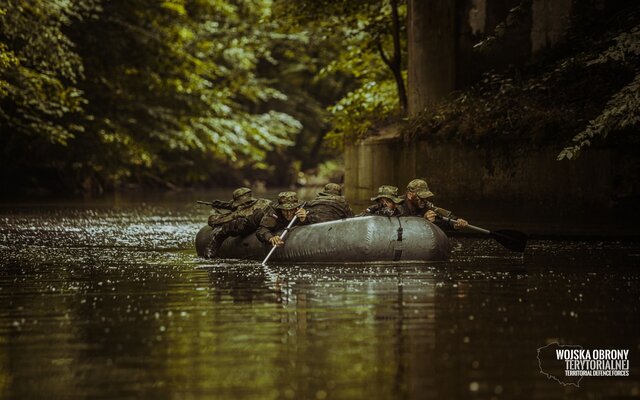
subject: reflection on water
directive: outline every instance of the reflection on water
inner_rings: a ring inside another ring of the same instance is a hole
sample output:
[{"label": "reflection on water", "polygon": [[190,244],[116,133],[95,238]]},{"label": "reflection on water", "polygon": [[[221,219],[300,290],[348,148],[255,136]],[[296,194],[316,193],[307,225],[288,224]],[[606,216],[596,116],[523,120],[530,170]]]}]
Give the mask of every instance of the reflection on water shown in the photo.
[{"label": "reflection on water", "polygon": [[[532,241],[525,258],[507,252],[490,239],[457,238],[451,262],[419,265],[272,265],[264,269],[259,264],[235,261],[214,262],[197,259],[192,248],[193,236],[207,216],[207,210],[188,204],[157,204],[54,207],[4,207],[0,212],[0,399],[67,398],[387,399],[470,398],[613,398],[617,396],[640,396],[640,324],[637,317],[640,307],[640,245],[636,242]],[[538,373],[536,349],[552,341],[594,348],[630,349],[631,378],[586,378],[580,388],[562,386]]]}]

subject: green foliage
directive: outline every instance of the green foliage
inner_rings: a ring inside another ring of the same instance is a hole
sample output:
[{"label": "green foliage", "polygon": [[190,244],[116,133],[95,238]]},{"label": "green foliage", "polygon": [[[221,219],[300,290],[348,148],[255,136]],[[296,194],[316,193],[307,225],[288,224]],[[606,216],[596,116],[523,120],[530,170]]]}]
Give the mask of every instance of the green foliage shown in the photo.
[{"label": "green foliage", "polygon": [[476,147],[491,142],[491,146],[501,143],[514,144],[526,139],[534,143],[548,142],[554,139],[558,133],[555,128],[572,123],[572,112],[564,107],[550,108],[548,95],[550,84],[544,85],[539,80],[520,81],[516,82],[511,78],[496,74],[487,74],[482,81],[464,92],[455,93],[449,98],[435,105],[410,121],[404,132],[409,139],[415,136],[427,136],[434,142],[454,142],[463,145]]},{"label": "green foliage", "polygon": [[[109,108],[103,103],[93,110],[99,130],[116,137],[115,142],[124,143],[138,154],[129,155],[135,165],[154,166],[161,170],[170,169],[173,162],[184,163],[181,159],[158,158],[159,153],[174,149],[182,151],[184,156],[193,151],[204,151],[223,163],[240,167],[246,164],[260,165],[266,151],[278,146],[291,144],[290,138],[300,129],[300,122],[278,111],[256,112],[261,106],[274,99],[281,100],[287,98],[258,75],[257,68],[260,61],[269,58],[270,48],[289,37],[274,38],[257,23],[263,11],[224,1],[213,2],[187,1],[164,2],[158,8],[148,8],[144,2],[113,2],[106,4],[98,32],[93,24],[88,25],[77,40],[82,44],[84,54],[92,52],[91,79],[95,89],[108,93]],[[89,47],[90,43],[98,40],[107,33],[114,45],[108,50]],[[109,68],[101,68],[106,62]],[[129,57],[135,51],[136,57]]]},{"label": "green foliage", "polygon": [[75,10],[70,2],[54,1],[45,3],[35,0],[14,1],[8,0],[0,10],[0,125],[15,135],[29,135],[33,144],[40,142],[65,145],[78,133],[83,131],[82,127],[71,120],[69,116],[81,112],[85,100],[82,92],[76,85],[82,74],[82,65],[79,56],[74,52],[72,42],[63,34],[63,28],[69,25]]},{"label": "green foliage", "polygon": [[408,139],[416,136],[427,137],[434,142],[453,142],[466,146],[490,148],[494,150],[503,149],[508,153],[525,152],[533,148],[556,146],[567,141],[584,126],[584,122],[604,107],[604,99],[624,87],[628,79],[624,69],[613,69],[609,64],[590,69],[585,68],[586,62],[593,57],[591,53],[579,53],[559,60],[528,76],[519,78],[496,74],[487,74],[482,81],[465,91],[455,93],[449,98],[437,104],[409,122],[404,132]]},{"label": "green foliage", "polygon": [[[457,92],[410,121],[404,132],[408,140],[416,136],[429,137],[431,142],[447,142],[515,155],[537,148],[563,147],[573,138],[575,144],[562,150],[558,158],[574,159],[582,149],[614,132],[632,132],[638,127],[639,118],[638,37],[637,23],[629,23],[634,17],[636,22],[640,14],[634,13],[624,27],[599,27],[598,40],[575,33],[571,35],[569,42],[546,53],[530,64],[503,74],[485,74],[483,80],[467,90]],[[631,139],[628,135],[620,138],[621,142]]]},{"label": "green foliage", "polygon": [[397,115],[398,111],[395,83],[391,80],[385,80],[379,83],[374,81],[365,82],[359,87],[345,96],[328,109],[332,115],[332,129],[327,135],[327,139],[331,145],[338,147],[364,137],[369,133],[371,128],[393,115]]},{"label": "green foliage", "polygon": [[[0,76],[5,77],[9,71],[17,67],[19,62],[18,58],[17,58],[13,52],[9,50],[6,44],[0,42]],[[3,79],[0,82],[0,97],[3,98],[9,94],[10,83]]]},{"label": "green foliage", "polygon": [[[277,21],[270,19],[271,2],[247,0],[175,0],[149,3],[141,0],[89,0],[44,2],[29,0],[8,2],[0,8],[0,124],[5,155],[1,164],[7,169],[51,170],[69,187],[93,186],[109,188],[127,182],[146,182],[191,184],[210,179],[224,169],[264,169],[267,154],[292,145],[303,124],[286,105],[291,87],[278,82],[307,68],[296,58],[308,39],[303,34],[283,33]],[[269,76],[272,69],[279,69],[280,75]],[[230,179],[227,172],[220,180]],[[282,49],[294,49],[286,54]]]},{"label": "green foliage", "polygon": [[[387,56],[394,52],[392,14],[392,0],[371,0],[356,2],[346,1],[317,1],[283,2],[277,3],[276,9],[310,31],[320,33],[325,47],[335,48],[336,54],[335,58],[318,72],[316,79],[331,77],[345,77],[350,83],[341,98],[327,108],[330,114],[328,121],[331,127],[326,137],[329,144],[339,148],[346,142],[351,142],[363,137],[371,127],[401,113],[398,89],[390,68],[384,62],[381,51]],[[401,22],[406,19],[406,4],[401,3],[398,8]],[[405,25],[399,26],[400,36],[404,36]],[[327,15],[319,20],[316,15]]]},{"label": "green foliage", "polygon": [[[139,0],[24,0],[8,0],[0,6],[0,122],[3,156],[0,162],[2,177],[12,179],[9,185],[51,186],[52,190],[99,191],[129,184],[186,185],[215,181],[226,183],[239,180],[234,171],[261,176],[282,175],[294,165],[309,169],[332,153],[321,148],[332,121],[335,127],[330,137],[336,142],[361,136],[363,128],[397,110],[388,60],[381,59],[381,51],[388,56],[397,48],[392,36],[392,6],[396,0],[286,2],[282,0],[166,0],[155,2]],[[401,6],[401,18],[407,11]]]},{"label": "green foliage", "polygon": [[593,140],[606,138],[610,133],[638,127],[640,123],[640,69],[638,65],[640,53],[640,25],[636,25],[629,31],[620,33],[614,40],[615,44],[604,51],[596,58],[586,64],[590,66],[611,63],[615,63],[632,66],[635,70],[635,75],[629,83],[613,94],[600,114],[589,122],[586,128],[572,138],[576,144],[565,148],[558,154],[558,160],[567,159],[571,160],[578,157],[582,149],[591,145]]}]

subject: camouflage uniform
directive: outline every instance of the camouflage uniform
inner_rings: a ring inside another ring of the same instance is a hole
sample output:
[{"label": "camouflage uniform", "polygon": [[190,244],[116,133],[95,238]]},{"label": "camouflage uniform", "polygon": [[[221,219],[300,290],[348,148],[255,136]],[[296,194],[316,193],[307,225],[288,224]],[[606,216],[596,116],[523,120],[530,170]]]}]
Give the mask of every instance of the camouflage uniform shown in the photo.
[{"label": "camouflage uniform", "polygon": [[[414,192],[417,196],[415,203],[405,198],[403,213],[404,216],[417,216],[424,217],[427,211],[434,209],[436,207],[429,201],[434,197],[434,193],[429,190],[427,182],[421,179],[413,179],[407,186],[407,192]],[[453,224],[451,222],[444,220],[442,215],[437,214],[433,223],[445,231],[454,230]],[[451,212],[447,211],[447,215],[443,215],[453,219],[457,219]]]},{"label": "camouflage uniform", "polygon": [[245,236],[251,234],[257,229],[266,209],[272,202],[266,199],[256,199],[251,196],[251,190],[247,188],[238,188],[233,193],[233,201],[228,203],[233,212],[222,216],[217,216],[213,215],[209,217],[209,225],[213,227],[215,232],[212,238],[207,254],[207,258],[213,258],[221,244],[230,236]]},{"label": "camouflage uniform", "polygon": [[342,195],[342,189],[340,185],[333,183],[327,183],[322,192],[318,193],[315,199],[307,203],[305,207],[309,212],[308,218],[310,223],[315,223],[324,222],[346,218],[353,217],[354,215],[346,200]]},{"label": "camouflage uniform", "polygon": [[[364,210],[360,215],[378,215],[390,217],[393,216],[400,216],[404,214],[403,199],[398,197],[398,188],[390,185],[383,185],[379,187],[377,196],[370,199],[377,202],[377,204],[371,206]],[[379,199],[386,198],[392,201],[397,206],[394,208],[388,208],[383,206]]]},{"label": "camouflage uniform", "polygon": [[[290,222],[283,215],[281,211],[284,210],[295,210],[301,207],[302,203],[298,201],[297,194],[294,192],[281,192],[278,196],[278,201],[273,203],[266,209],[262,218],[256,231],[256,236],[262,243],[269,244],[272,237],[276,236],[276,232],[280,231],[286,228]],[[296,224],[306,224],[310,223],[308,218],[304,221],[296,220]]]}]

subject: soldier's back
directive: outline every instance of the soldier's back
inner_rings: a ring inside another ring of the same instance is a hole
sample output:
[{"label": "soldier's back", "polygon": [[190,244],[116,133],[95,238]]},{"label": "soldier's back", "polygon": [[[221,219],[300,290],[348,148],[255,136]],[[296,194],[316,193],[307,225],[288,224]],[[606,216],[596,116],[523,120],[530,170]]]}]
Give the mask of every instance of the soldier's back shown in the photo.
[{"label": "soldier's back", "polygon": [[333,195],[329,196],[325,195],[323,196],[319,196],[315,199],[307,203],[305,207],[309,213],[310,222],[313,223],[325,222],[335,220],[352,217],[353,213],[347,202],[343,196]]}]

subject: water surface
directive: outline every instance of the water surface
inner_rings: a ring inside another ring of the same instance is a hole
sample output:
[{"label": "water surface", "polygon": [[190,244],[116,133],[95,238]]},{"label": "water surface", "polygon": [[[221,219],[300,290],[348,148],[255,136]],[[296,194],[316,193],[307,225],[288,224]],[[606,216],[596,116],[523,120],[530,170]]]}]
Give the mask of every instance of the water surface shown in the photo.
[{"label": "water surface", "polygon": [[[209,213],[191,200],[163,198],[145,202],[128,200],[20,205],[4,205],[0,210],[0,399],[66,398],[251,399],[511,399],[616,398],[640,395],[640,245],[636,240],[532,239],[524,257],[507,251],[490,239],[478,237],[456,237],[451,262],[402,265],[269,265],[236,260],[206,261],[196,257],[192,240]],[[585,378],[578,387],[562,386],[539,373],[535,350],[554,341],[592,348],[629,348],[631,376],[626,378]]]}]

